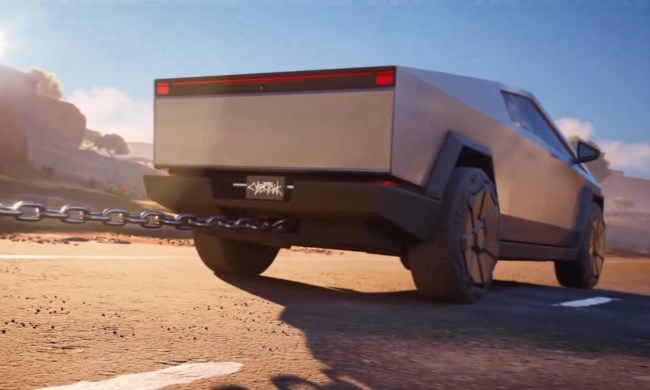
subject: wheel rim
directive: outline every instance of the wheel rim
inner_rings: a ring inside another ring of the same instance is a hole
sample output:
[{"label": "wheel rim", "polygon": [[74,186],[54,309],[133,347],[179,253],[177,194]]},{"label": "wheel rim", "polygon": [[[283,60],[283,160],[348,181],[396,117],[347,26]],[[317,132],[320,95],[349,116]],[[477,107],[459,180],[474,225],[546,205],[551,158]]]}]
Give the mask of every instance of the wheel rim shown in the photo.
[{"label": "wheel rim", "polygon": [[468,198],[468,212],[465,230],[462,239],[462,253],[466,272],[474,284],[484,286],[491,280],[491,274],[497,259],[498,251],[498,227],[499,207],[492,193],[487,185]]},{"label": "wheel rim", "polygon": [[600,277],[604,263],[605,247],[605,225],[602,217],[597,217],[593,223],[591,229],[591,233],[589,251],[590,264],[593,274],[596,278]]}]

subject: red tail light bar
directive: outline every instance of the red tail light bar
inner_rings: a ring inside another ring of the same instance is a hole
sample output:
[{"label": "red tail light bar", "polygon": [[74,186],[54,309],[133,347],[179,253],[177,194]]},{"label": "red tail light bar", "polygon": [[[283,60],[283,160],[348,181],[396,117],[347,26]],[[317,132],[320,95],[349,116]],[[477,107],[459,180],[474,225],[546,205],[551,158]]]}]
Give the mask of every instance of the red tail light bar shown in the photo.
[{"label": "red tail light bar", "polygon": [[397,182],[389,180],[378,180],[373,182],[376,184],[377,184],[389,187],[399,187],[399,185]]},{"label": "red tail light bar", "polygon": [[395,71],[393,70],[391,71],[377,72],[375,79],[375,84],[378,86],[393,86],[395,82]]},{"label": "red tail light bar", "polygon": [[157,80],[155,86],[156,96],[186,95],[203,95],[216,94],[274,92],[310,90],[347,89],[391,87],[395,85],[395,67],[384,67],[380,68],[348,69],[325,71],[319,71],[229,76]]}]

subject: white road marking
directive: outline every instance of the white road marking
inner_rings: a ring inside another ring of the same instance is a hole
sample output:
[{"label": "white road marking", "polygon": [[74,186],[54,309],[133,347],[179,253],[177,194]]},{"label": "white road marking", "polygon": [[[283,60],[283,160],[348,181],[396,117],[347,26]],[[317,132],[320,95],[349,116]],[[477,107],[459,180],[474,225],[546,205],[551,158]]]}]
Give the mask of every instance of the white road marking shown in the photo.
[{"label": "white road marking", "polygon": [[618,300],[617,298],[599,297],[595,297],[591,298],[585,299],[565,302],[553,305],[555,306],[574,307],[585,307],[597,305],[607,303]]},{"label": "white road marking", "polygon": [[124,389],[155,390],[163,388],[168,386],[180,384],[187,384],[195,381],[223,376],[235,373],[241,370],[242,364],[234,362],[221,362],[219,363],[188,363],[159,370],[150,372],[131,374],[125,374],[107,380],[91,382],[87,381],[78,382],[73,384],[67,385],[43,388],[39,390],[113,390]]},{"label": "white road marking", "polygon": [[135,260],[160,259],[193,259],[197,256],[148,256],[114,255],[29,255],[7,254],[0,254],[0,260],[46,260],[77,259],[106,260],[118,260],[122,259]]}]

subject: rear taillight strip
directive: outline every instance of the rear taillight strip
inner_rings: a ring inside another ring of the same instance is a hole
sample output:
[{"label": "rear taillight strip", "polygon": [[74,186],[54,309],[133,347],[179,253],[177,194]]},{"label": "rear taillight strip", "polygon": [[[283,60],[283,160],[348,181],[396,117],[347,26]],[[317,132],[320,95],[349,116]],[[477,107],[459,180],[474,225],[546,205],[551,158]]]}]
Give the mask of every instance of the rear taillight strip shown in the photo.
[{"label": "rear taillight strip", "polygon": [[269,83],[292,82],[300,82],[315,79],[340,78],[353,77],[368,77],[374,74],[371,72],[361,72],[357,73],[329,74],[301,75],[303,76],[288,76],[268,77],[250,78],[228,79],[203,80],[181,81],[172,82],[171,85],[175,86],[188,85],[197,85],[220,84],[228,85],[229,84],[256,83]]},{"label": "rear taillight strip", "polygon": [[378,69],[367,70],[312,73],[283,74],[271,75],[252,75],[248,77],[242,77],[230,76],[214,78],[163,80],[157,81],[155,85],[155,96],[190,95],[202,95],[236,93],[269,92],[276,92],[310,90],[329,90],[387,87],[395,86],[395,69]]}]

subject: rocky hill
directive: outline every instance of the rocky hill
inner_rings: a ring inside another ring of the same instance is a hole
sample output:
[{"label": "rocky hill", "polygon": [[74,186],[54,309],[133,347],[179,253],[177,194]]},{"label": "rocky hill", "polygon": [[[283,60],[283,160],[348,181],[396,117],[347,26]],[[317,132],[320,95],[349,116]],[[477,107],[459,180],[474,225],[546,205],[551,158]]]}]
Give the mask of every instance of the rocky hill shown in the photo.
[{"label": "rocky hill", "polygon": [[21,124],[29,141],[30,145],[34,143],[53,145],[65,149],[77,149],[85,133],[86,125],[86,120],[82,113],[72,104],[59,100],[39,95],[37,91],[37,85],[35,80],[27,74],[11,68],[0,65],[0,106],[5,112],[10,111]]},{"label": "rocky hill", "polygon": [[87,133],[85,117],[75,105],[58,99],[40,95],[38,91],[38,82],[28,74],[9,67],[0,65],[0,138],[0,173],[23,178],[37,180],[44,174],[48,180],[57,179],[70,185],[79,184],[99,189],[116,190],[141,197],[146,196],[142,176],[146,174],[160,174],[162,173],[138,161],[120,160],[101,155],[91,150],[79,150],[79,146]]},{"label": "rocky hill", "polygon": [[628,199],[633,202],[633,206],[629,208],[632,210],[646,213],[650,213],[650,180],[636,177],[627,177],[622,171],[610,170],[609,174],[601,184],[605,195],[609,201],[617,197]]}]

